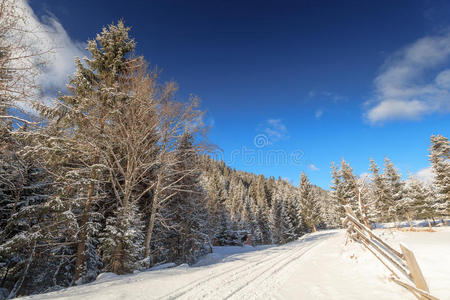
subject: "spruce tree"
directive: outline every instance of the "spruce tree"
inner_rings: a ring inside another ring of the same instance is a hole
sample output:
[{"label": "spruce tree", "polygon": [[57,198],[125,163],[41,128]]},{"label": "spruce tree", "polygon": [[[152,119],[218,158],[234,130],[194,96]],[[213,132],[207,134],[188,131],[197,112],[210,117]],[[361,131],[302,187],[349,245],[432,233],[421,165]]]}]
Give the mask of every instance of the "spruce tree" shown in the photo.
[{"label": "spruce tree", "polygon": [[344,205],[346,205],[345,201],[344,196],[343,182],[341,172],[336,165],[332,162],[332,185],[330,186],[331,190],[330,195],[330,205],[334,208],[331,210],[335,211],[334,222],[340,225],[340,219],[345,217]]},{"label": "spruce tree", "polygon": [[180,138],[180,142],[177,148],[176,155],[177,157],[176,176],[180,178],[176,179],[177,184],[172,188],[176,193],[171,200],[173,209],[172,210],[175,214],[173,218],[175,222],[174,227],[178,240],[177,251],[178,261],[191,263],[195,261],[200,254],[204,254],[205,246],[208,242],[208,229],[206,228],[208,219],[207,216],[208,212],[205,206],[206,196],[200,185],[199,180],[200,170],[198,166],[198,157],[194,138],[187,128],[184,133]]},{"label": "spruce tree", "polygon": [[373,159],[371,157],[370,162],[371,179],[373,184],[372,187],[372,194],[374,198],[375,205],[375,209],[378,220],[382,221],[386,221],[388,218],[388,213],[390,205],[389,199],[387,195],[388,193],[384,177],[380,172],[380,170]]},{"label": "spruce tree", "polygon": [[272,239],[271,230],[270,232],[269,213],[267,205],[262,207],[257,207],[257,213],[256,218],[259,229],[261,233],[261,241],[263,244],[267,244],[271,243]]},{"label": "spruce tree", "polygon": [[319,213],[320,215],[320,210],[319,203],[316,198],[311,184],[305,173],[302,173],[300,181],[300,207],[302,215],[304,221],[307,225],[313,232],[317,232],[317,226],[320,222]]},{"label": "spruce tree", "polygon": [[257,218],[258,213],[258,209],[256,205],[252,204],[251,198],[247,197],[245,201],[245,211],[244,213],[247,230],[249,230],[252,235],[252,242],[259,244],[262,242],[262,233],[259,226]]},{"label": "spruce tree", "polygon": [[[90,239],[90,233],[95,232],[93,214],[95,205],[103,197],[100,183],[108,176],[103,169],[103,163],[98,146],[107,144],[105,134],[105,127],[112,125],[107,118],[109,112],[117,108],[117,106],[127,99],[128,95],[121,90],[121,82],[126,74],[131,60],[129,56],[135,48],[135,43],[128,35],[129,30],[121,21],[116,25],[110,25],[97,35],[96,40],[89,40],[87,48],[90,54],[90,58],[85,58],[83,63],[79,58],[75,58],[76,70],[67,87],[68,95],[61,94],[54,106],[37,105],[37,109],[49,120],[49,127],[43,135],[43,139],[37,151],[38,155],[42,155],[42,150],[47,153],[44,157],[47,166],[53,166],[52,171],[58,174],[58,179],[61,185],[67,184],[66,192],[76,186],[78,190],[63,196],[74,203],[69,206],[79,208],[79,228],[75,270],[75,281],[81,278],[86,271],[87,249]],[[50,135],[54,135],[51,139],[46,138]]]},{"label": "spruce tree", "polygon": [[405,208],[402,201],[404,196],[404,185],[401,179],[401,176],[398,171],[390,160],[386,156],[385,161],[384,177],[387,190],[385,196],[389,205],[388,214],[389,217],[397,222],[405,215]]},{"label": "spruce tree", "polygon": [[447,138],[441,135],[431,135],[431,141],[430,154],[429,156],[432,170],[434,174],[434,185],[436,188],[436,201],[433,206],[436,215],[443,217],[444,216],[449,215],[450,191],[450,144]]},{"label": "spruce tree", "polygon": [[272,206],[270,212],[270,223],[272,235],[272,243],[276,244],[281,242],[282,240],[282,201],[279,195],[277,190],[275,190],[273,199],[272,200]]},{"label": "spruce tree", "polygon": [[[425,219],[429,220],[433,215],[433,209],[430,201],[432,201],[431,193],[430,188],[425,185],[421,180],[414,176],[413,176],[408,179],[406,191],[407,191],[407,196],[405,197],[407,200],[407,217],[411,227],[412,227],[411,220],[412,218]],[[429,221],[427,222],[431,225]]]},{"label": "spruce tree", "polygon": [[358,208],[359,204],[358,205],[357,190],[357,177],[353,174],[353,170],[350,165],[343,159],[341,163],[341,170],[343,190],[344,203],[347,205],[349,204],[357,216],[360,217],[360,212]]},{"label": "spruce tree", "polygon": [[281,238],[280,243],[284,244],[293,240],[296,238],[295,229],[295,228],[293,224],[289,210],[288,202],[286,201],[281,201],[281,213],[280,211],[281,223],[280,229],[281,233]]}]

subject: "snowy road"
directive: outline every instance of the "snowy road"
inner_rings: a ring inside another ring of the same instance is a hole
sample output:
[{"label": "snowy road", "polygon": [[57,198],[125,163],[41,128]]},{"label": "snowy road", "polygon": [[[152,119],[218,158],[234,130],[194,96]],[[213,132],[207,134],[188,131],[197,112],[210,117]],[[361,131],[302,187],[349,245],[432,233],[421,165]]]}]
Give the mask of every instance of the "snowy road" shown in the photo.
[{"label": "snowy road", "polygon": [[187,299],[258,299],[276,296],[282,284],[289,280],[295,271],[301,268],[302,258],[333,236],[337,236],[337,232],[326,232],[308,236],[283,246],[241,247],[216,247],[215,252],[207,256],[194,266],[180,266],[175,268],[156,271],[143,272],[136,274],[124,276],[107,275],[93,283],[56,292],[29,297],[33,299]]},{"label": "snowy road", "polygon": [[[415,299],[409,292],[388,280],[386,270],[370,253],[363,252],[358,244],[344,247],[345,236],[343,231],[324,231],[304,236],[299,240],[281,246],[241,247],[215,247],[214,253],[208,255],[191,267],[184,265],[169,269],[157,270],[122,276],[106,273],[92,283],[51,293],[27,297],[33,299],[122,299],[261,299]],[[447,269],[437,270],[442,273],[429,270],[428,274],[435,276],[432,280],[441,299],[447,299],[446,284],[437,280],[447,278]],[[450,237],[450,231],[423,236],[427,244]],[[439,242],[433,250],[438,251],[446,251],[448,244]],[[397,236],[402,239],[418,236],[413,233]],[[434,268],[435,262],[430,261],[428,265]]]},{"label": "snowy road", "polygon": [[176,298],[195,299],[203,298],[214,299],[237,299],[260,298],[276,290],[290,272],[288,266],[302,258],[304,254],[310,251],[321,244],[320,243],[333,233],[326,233],[297,241],[284,246],[274,247],[265,250],[239,255],[232,256],[226,259],[221,266],[217,265],[207,271],[207,275],[175,290],[161,297],[160,299],[172,299]]}]

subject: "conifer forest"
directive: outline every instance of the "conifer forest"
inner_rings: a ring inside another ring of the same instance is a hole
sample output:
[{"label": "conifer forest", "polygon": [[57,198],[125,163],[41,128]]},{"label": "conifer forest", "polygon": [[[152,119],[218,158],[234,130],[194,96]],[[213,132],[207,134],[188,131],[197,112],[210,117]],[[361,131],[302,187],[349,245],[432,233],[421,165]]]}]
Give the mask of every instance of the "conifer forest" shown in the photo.
[{"label": "conifer forest", "polygon": [[129,274],[169,262],[193,264],[213,250],[214,246],[227,246],[287,244],[309,233],[325,229],[341,228],[341,218],[345,217],[344,205],[350,205],[359,218],[369,226],[383,222],[406,222],[413,228],[413,220],[426,220],[430,228],[450,214],[450,144],[445,132],[437,132],[429,138],[428,160],[434,176],[432,182],[425,182],[412,175],[402,174],[388,157],[381,161],[367,160],[367,172],[360,177],[345,159],[329,163],[331,178],[328,190],[315,185],[304,172],[298,171],[298,183],[232,168],[213,155],[221,148],[209,139],[210,126],[204,121],[206,113],[198,96],[181,97],[176,82],[162,80],[160,71],[139,53],[139,41],[135,41],[127,21],[120,20],[104,26],[100,32],[92,32],[93,38],[85,42],[88,55],[66,62],[76,67],[65,88],[56,98],[43,101],[36,70],[46,65],[44,57],[31,43],[22,43],[24,31],[18,29],[23,18],[13,0],[0,0],[0,299],[49,292],[94,281],[100,273]]}]

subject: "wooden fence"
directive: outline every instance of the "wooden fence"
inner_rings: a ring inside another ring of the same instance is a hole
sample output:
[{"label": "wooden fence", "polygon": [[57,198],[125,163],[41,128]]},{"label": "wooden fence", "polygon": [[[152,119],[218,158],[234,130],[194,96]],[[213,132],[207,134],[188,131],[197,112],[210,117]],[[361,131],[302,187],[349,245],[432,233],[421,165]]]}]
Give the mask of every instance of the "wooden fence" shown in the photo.
[{"label": "wooden fence", "polygon": [[427,284],[416,260],[414,253],[404,245],[400,243],[401,252],[393,248],[372,232],[372,230],[361,222],[349,206],[345,206],[346,217],[342,220],[344,227],[347,227],[347,233],[350,238],[360,243],[374,255],[391,273],[390,279],[400,285],[406,288],[414,294],[419,299],[424,299],[439,300],[436,297],[431,295]]}]

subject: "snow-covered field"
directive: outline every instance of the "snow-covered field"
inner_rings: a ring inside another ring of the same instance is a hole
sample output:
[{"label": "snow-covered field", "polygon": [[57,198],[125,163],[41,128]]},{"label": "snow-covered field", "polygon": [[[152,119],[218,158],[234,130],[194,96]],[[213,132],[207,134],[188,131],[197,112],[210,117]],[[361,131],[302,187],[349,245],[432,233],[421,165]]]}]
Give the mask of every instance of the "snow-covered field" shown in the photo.
[{"label": "snow-covered field", "polygon": [[[131,275],[119,276],[111,274],[101,274],[96,282],[51,293],[28,297],[28,299],[180,299],[221,299],[225,298],[240,299],[416,299],[410,292],[388,280],[388,271],[371,254],[356,243],[349,243],[345,246],[345,234],[343,230],[332,230],[309,234],[296,241],[281,246],[241,247],[215,247],[214,253],[208,255],[193,266],[182,265],[172,268],[152,270]],[[433,232],[400,232],[389,229],[377,229],[376,233],[397,248],[399,242],[403,242],[414,251],[430,288],[432,294],[442,299],[450,299],[450,227],[442,227]]]}]

